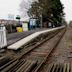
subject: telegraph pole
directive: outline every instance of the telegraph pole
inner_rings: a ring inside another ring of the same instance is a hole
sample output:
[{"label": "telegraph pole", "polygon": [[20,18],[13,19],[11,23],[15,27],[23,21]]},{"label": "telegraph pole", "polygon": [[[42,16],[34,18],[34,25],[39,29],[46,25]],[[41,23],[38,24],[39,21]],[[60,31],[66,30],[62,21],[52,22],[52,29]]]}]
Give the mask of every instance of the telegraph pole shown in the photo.
[{"label": "telegraph pole", "polygon": [[42,14],[41,12],[40,18],[41,18],[40,23],[41,29],[43,25],[43,19]]}]

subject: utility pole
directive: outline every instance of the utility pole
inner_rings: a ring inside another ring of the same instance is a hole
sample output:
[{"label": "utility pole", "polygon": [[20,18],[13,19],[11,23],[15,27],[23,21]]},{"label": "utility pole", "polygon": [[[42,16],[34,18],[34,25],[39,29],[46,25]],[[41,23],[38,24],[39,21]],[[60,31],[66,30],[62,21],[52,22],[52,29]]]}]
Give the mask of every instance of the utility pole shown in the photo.
[{"label": "utility pole", "polygon": [[41,18],[40,23],[41,29],[43,25],[43,19],[42,14],[41,12],[40,18]]},{"label": "utility pole", "polygon": [[39,6],[40,12],[40,26],[42,29],[43,25],[43,17],[42,13],[43,9]]}]

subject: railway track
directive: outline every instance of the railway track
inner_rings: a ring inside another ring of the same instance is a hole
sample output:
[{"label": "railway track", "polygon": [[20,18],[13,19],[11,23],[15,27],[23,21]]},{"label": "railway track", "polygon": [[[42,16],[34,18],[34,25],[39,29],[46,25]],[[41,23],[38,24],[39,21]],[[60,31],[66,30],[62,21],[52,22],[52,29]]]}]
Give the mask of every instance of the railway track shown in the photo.
[{"label": "railway track", "polygon": [[[20,48],[19,50],[15,51],[17,55],[15,57],[17,56],[18,58],[21,58],[23,55],[27,54],[29,52],[34,49],[37,48],[39,45],[43,44],[45,42],[55,36],[59,31],[61,31],[61,29],[55,31],[49,32],[48,33],[45,33],[38,36],[38,37],[35,38],[36,38],[30,41],[29,43],[26,44],[27,44],[21,47]],[[18,56],[19,56],[19,57]]]},{"label": "railway track", "polygon": [[0,70],[2,72],[38,72],[38,71],[40,68],[44,63],[48,57],[51,53],[52,51],[58,43],[61,38],[65,32],[65,29],[61,30],[60,30],[56,32],[55,32],[48,37],[47,37],[43,40],[38,43],[37,43],[28,50],[24,52],[26,53],[21,54],[21,56],[9,62],[1,67]]}]

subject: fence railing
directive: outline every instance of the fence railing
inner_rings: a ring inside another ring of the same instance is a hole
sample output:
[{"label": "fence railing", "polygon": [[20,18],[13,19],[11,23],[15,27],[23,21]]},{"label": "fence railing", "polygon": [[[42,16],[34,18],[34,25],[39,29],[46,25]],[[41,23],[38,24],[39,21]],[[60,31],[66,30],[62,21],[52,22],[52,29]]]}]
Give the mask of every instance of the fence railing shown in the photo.
[{"label": "fence railing", "polygon": [[3,25],[1,28],[0,26],[0,48],[5,48],[3,47],[7,46],[7,42],[6,35],[6,29]]}]

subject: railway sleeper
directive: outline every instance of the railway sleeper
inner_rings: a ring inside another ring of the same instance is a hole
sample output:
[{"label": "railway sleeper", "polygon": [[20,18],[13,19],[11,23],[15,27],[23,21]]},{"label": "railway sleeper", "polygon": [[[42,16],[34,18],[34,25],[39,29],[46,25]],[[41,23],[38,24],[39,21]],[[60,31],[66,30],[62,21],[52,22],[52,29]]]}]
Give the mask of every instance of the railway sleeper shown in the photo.
[{"label": "railway sleeper", "polygon": [[12,63],[16,61],[16,59],[12,60],[8,62],[0,67],[0,72],[8,66],[12,64]]},{"label": "railway sleeper", "polygon": [[50,63],[46,72],[72,72],[72,64],[68,63],[61,64],[51,63],[51,65]]},{"label": "railway sleeper", "polygon": [[27,60],[14,60],[16,61],[12,61],[7,64],[3,67],[1,68],[0,72],[29,72],[37,63],[37,61]]},{"label": "railway sleeper", "polygon": [[4,57],[0,57],[0,67],[9,62],[10,61],[12,60],[8,57],[2,56]]},{"label": "railway sleeper", "polygon": [[37,63],[37,61],[28,60],[15,72],[29,72]]},{"label": "railway sleeper", "polygon": [[21,60],[17,60],[11,64],[1,71],[2,72],[16,72],[16,70],[26,61],[24,60],[23,60],[19,61]]}]

